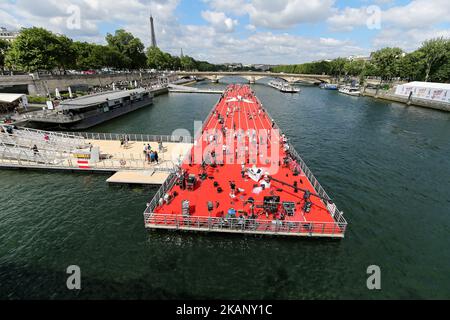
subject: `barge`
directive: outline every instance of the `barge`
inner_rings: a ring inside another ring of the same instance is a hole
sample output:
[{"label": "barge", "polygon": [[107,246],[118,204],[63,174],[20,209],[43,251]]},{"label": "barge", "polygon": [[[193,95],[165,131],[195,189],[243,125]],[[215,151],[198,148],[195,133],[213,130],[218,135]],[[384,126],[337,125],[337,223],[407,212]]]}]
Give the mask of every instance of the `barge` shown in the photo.
[{"label": "barge", "polygon": [[27,113],[12,118],[15,122],[28,127],[38,129],[79,130],[88,128],[147,106],[153,104],[153,94],[142,88],[138,89],[119,91],[109,91],[90,95],[63,101],[58,105],[47,107],[42,110]]},{"label": "barge", "polygon": [[298,93],[302,90],[300,88],[290,85],[290,84],[279,81],[271,81],[270,83],[269,81],[269,86],[278,90],[281,92],[286,93]]},{"label": "barge", "polygon": [[145,228],[152,229],[180,230],[227,233],[293,236],[339,238],[344,238],[347,226],[347,221],[295,150],[270,116],[248,85],[230,85],[209,114],[202,128],[194,138],[194,145],[175,172],[171,174],[147,206],[144,215]]}]

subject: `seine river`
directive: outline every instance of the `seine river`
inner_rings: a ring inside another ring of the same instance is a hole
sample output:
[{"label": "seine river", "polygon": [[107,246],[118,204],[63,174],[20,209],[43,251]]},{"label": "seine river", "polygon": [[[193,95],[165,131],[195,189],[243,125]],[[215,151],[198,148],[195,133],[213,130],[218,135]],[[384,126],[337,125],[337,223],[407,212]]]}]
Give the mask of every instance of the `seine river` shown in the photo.
[{"label": "seine river", "polygon": [[[339,241],[256,237],[145,231],[142,213],[155,192],[155,188],[107,186],[107,175],[100,175],[14,171],[0,171],[0,298],[84,299],[109,298],[165,299],[170,298],[273,299],[383,299],[450,298],[450,114],[371,99],[345,96],[335,92],[304,86],[300,95],[284,94],[258,83],[254,87],[258,96],[300,153],[318,179],[345,215],[349,225],[346,239]],[[193,120],[203,120],[218,99],[217,95],[173,94],[156,97],[154,105],[91,129],[95,132],[170,134],[174,129],[183,128],[193,131]],[[66,287],[66,268],[70,265],[80,265],[82,276],[81,291],[69,291]],[[381,290],[367,290],[367,267],[375,264],[381,268]],[[226,84],[198,84],[222,89]]]}]

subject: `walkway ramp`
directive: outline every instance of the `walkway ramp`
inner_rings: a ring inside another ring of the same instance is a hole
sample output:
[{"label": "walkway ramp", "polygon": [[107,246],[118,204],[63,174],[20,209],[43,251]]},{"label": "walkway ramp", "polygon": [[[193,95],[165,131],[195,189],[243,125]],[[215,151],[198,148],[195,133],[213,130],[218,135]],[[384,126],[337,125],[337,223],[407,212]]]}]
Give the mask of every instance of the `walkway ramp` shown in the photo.
[{"label": "walkway ramp", "polygon": [[119,184],[130,184],[151,185],[159,185],[163,184],[170,174],[169,172],[165,172],[150,170],[143,170],[139,171],[119,171],[112,176],[107,180],[108,183]]}]

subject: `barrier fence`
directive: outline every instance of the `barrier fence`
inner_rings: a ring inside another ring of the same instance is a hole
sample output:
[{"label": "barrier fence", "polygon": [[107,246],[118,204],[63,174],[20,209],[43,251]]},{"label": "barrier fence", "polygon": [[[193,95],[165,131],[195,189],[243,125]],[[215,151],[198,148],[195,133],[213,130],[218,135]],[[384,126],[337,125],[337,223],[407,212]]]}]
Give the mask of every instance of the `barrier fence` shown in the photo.
[{"label": "barrier fence", "polygon": [[228,232],[258,234],[265,234],[299,236],[317,236],[342,238],[344,236],[347,224],[346,223],[332,222],[290,221],[229,218],[225,218],[202,216],[190,216],[144,213],[145,226],[148,228],[161,228],[168,229],[219,232]]},{"label": "barrier fence", "polygon": [[162,142],[185,143],[191,143],[192,139],[192,136],[172,135],[156,135],[140,134],[118,133],[101,133],[79,132],[65,132],[64,134],[72,135],[77,137],[81,137],[88,140],[104,140],[119,141],[127,136],[130,142]]}]

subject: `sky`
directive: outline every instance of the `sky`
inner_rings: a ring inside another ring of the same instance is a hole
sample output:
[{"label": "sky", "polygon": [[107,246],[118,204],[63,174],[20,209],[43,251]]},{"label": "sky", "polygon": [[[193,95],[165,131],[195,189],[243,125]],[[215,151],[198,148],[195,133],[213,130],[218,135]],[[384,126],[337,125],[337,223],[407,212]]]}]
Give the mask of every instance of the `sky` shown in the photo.
[{"label": "sky", "polygon": [[100,43],[105,43],[105,35],[121,28],[138,36],[147,47],[150,43],[150,13],[154,18],[157,45],[163,50],[178,56],[182,47],[184,53],[198,60],[206,60],[213,63],[238,62],[246,64],[291,64],[358,55],[368,56],[372,51],[388,46],[397,46],[409,52],[418,48],[424,40],[441,36],[450,38],[450,0],[248,0],[0,0],[0,26],[15,29],[34,26],[43,27],[55,32],[64,34],[76,40]]}]

